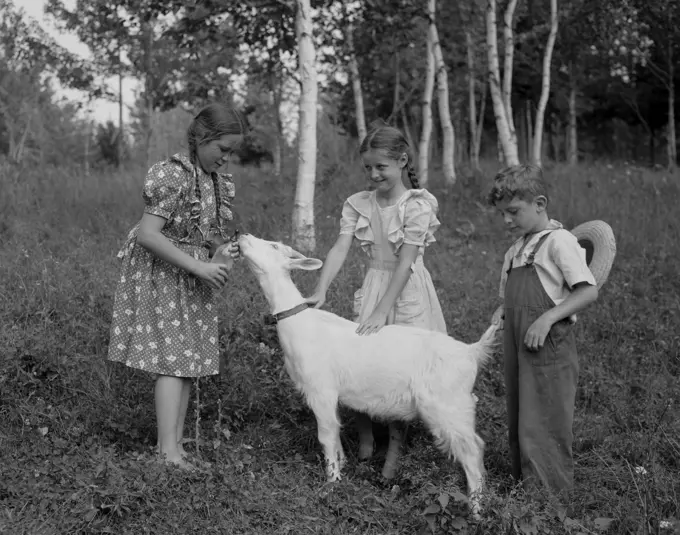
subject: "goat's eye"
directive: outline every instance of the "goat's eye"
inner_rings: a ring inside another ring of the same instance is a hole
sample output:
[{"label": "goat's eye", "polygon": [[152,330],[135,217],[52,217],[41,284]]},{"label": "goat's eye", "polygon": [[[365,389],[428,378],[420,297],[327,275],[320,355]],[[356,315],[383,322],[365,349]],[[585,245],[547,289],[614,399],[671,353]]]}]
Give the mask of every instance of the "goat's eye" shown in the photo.
[{"label": "goat's eye", "polygon": [[276,244],[271,244],[272,247],[276,250],[278,250],[278,245]]}]

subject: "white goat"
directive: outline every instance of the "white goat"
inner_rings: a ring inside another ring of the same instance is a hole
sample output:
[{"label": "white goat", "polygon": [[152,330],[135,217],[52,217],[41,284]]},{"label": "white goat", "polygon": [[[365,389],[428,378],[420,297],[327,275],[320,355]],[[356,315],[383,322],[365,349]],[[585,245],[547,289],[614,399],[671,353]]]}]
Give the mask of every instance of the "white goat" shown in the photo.
[{"label": "white goat", "polygon": [[357,324],[329,312],[306,307],[302,296],[290,278],[291,269],[315,270],[323,266],[320,260],[306,257],[286,245],[262,240],[246,234],[239,238],[240,252],[257,278],[271,307],[289,376],[305,397],[317,420],[318,438],[324,449],[327,475],[330,481],[339,480],[345,457],[340,438],[340,424],[337,411],[339,403],[375,418],[390,421],[409,421],[419,417],[424,421],[444,454],[458,460],[465,470],[473,513],[477,514],[484,472],[483,457],[484,442],[475,431],[475,402],[472,391],[478,369],[491,355],[498,324],[491,325],[477,343],[468,345],[444,334],[417,328],[391,325],[372,335],[360,336],[356,334]]}]

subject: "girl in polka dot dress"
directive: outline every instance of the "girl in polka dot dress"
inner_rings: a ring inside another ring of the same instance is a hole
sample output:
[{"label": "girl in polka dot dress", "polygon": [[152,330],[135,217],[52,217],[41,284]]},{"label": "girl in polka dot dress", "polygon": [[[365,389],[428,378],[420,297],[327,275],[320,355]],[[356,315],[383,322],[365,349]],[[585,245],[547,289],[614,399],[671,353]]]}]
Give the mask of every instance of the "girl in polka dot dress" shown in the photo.
[{"label": "girl in polka dot dress", "polygon": [[[182,446],[184,422],[187,410],[192,378],[219,374],[218,321],[215,294],[226,282],[230,266],[223,263],[211,263],[210,259],[217,245],[227,242],[227,223],[232,219],[231,204],[234,197],[234,186],[231,175],[217,172],[228,160],[231,152],[243,139],[247,125],[239,112],[218,104],[211,104],[200,111],[188,128],[189,155],[177,154],[152,166],[147,175],[142,194],[145,206],[141,221],[133,227],[118,257],[122,260],[120,277],[115,295],[108,358],[156,375],[155,394],[159,455],[183,468],[191,467]],[[232,257],[239,256],[236,244],[228,247]]]}]

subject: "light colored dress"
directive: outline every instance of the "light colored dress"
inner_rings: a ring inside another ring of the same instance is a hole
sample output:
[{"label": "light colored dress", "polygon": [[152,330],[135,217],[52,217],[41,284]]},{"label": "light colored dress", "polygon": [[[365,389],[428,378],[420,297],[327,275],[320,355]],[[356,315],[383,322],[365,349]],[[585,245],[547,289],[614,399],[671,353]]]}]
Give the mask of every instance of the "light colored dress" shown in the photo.
[{"label": "light colored dress", "polygon": [[[198,377],[219,374],[218,312],[215,293],[212,288],[187,272],[159,258],[136,242],[139,223],[132,228],[118,256],[121,260],[120,277],[115,294],[108,357],[112,361],[122,362],[131,367],[158,374],[182,377]],[[145,212],[165,218],[166,222],[161,232],[177,247],[197,260],[209,261],[209,237],[219,234],[224,240],[227,236],[227,222],[233,218],[230,206],[235,193],[231,175],[213,173],[209,175],[182,153],[152,166],[147,175],[142,194],[145,204]]]},{"label": "light colored dress", "polygon": [[430,275],[423,262],[423,254],[426,247],[436,241],[433,235],[440,223],[436,216],[438,209],[437,199],[425,189],[410,189],[395,204],[383,209],[378,205],[374,191],[362,191],[348,198],[343,205],[340,233],[352,235],[358,240],[362,249],[368,256],[368,267],[362,286],[354,295],[354,321],[361,323],[369,317],[385,294],[399,262],[399,252],[403,244],[417,245],[420,252],[411,267],[411,274],[403,290],[388,315],[387,324],[408,325],[446,333],[446,326],[441,307]]}]

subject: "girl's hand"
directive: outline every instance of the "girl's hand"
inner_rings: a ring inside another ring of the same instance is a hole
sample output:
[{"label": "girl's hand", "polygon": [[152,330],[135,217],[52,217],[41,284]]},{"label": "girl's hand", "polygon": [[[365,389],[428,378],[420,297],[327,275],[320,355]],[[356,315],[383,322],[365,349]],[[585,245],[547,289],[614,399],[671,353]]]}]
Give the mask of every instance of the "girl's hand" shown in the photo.
[{"label": "girl's hand", "polygon": [[326,300],[326,293],[322,291],[317,290],[309,297],[305,299],[305,302],[310,305],[314,305],[313,308],[317,309],[322,307]]},{"label": "girl's hand", "polygon": [[387,319],[387,314],[380,311],[376,310],[362,323],[359,326],[355,332],[360,335],[368,335],[376,333],[385,326]]},{"label": "girl's hand", "polygon": [[239,248],[238,242],[232,241],[228,247],[227,246],[227,250],[233,259],[237,259],[241,257],[240,250],[240,246]]},{"label": "girl's hand", "polygon": [[524,341],[525,346],[531,351],[537,351],[542,348],[549,332],[553,324],[544,316],[542,316],[533,322],[527,331]]},{"label": "girl's hand", "polygon": [[198,262],[198,265],[193,269],[193,274],[214,289],[218,290],[222,288],[226,283],[230,266],[224,264],[218,263]]}]

